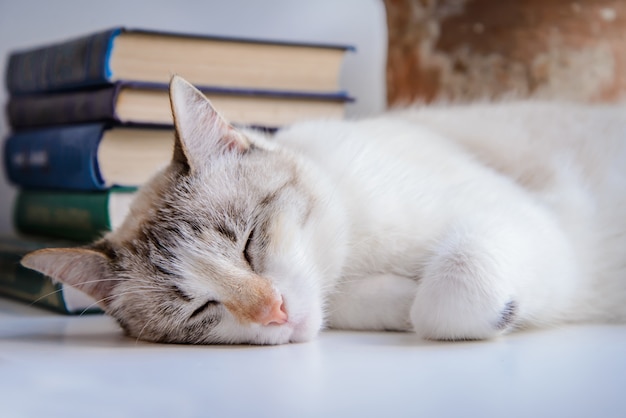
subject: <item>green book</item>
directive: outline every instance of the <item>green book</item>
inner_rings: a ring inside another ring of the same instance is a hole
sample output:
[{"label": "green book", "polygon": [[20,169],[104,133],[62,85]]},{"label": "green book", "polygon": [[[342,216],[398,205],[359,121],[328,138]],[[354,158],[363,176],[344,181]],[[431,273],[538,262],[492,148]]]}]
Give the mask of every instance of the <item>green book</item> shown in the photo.
[{"label": "green book", "polygon": [[120,225],[128,212],[133,197],[135,189],[123,188],[115,188],[106,191],[96,192],[86,192],[47,190],[35,190],[21,189],[18,194],[14,210],[14,224],[18,232],[25,234],[65,239],[86,242],[100,238],[104,234]]},{"label": "green book", "polygon": [[79,314],[89,312],[101,312],[92,298],[72,287],[53,282],[50,278],[40,273],[21,266],[20,261],[25,254],[36,249],[77,245],[73,243],[21,237],[17,236],[0,236],[0,294],[38,306],[66,314]]}]

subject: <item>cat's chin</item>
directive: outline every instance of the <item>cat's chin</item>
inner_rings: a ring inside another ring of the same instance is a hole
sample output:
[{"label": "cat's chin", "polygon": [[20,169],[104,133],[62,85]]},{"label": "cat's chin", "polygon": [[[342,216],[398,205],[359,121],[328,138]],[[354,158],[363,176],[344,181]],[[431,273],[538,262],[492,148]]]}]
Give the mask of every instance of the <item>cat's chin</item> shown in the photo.
[{"label": "cat's chin", "polygon": [[[293,319],[284,324],[263,326],[258,324],[251,324],[243,326],[237,326],[233,324],[227,324],[223,323],[211,333],[205,337],[200,337],[193,343],[200,344],[241,344],[264,345],[279,345],[291,343],[301,343],[310,341],[316,337],[320,330],[322,325],[321,316],[319,319],[315,314],[308,317]],[[178,342],[173,340],[169,342]]]},{"label": "cat's chin", "polygon": [[251,341],[242,341],[239,343],[250,344],[248,343],[263,345],[280,345],[292,343],[305,343],[314,340],[320,330],[317,329],[295,325],[286,324],[281,326],[281,329],[272,332],[264,333],[258,336]]},{"label": "cat's chin", "polygon": [[324,315],[321,306],[313,304],[315,305],[311,307],[306,311],[298,314],[293,314],[289,321],[288,325],[292,330],[289,342],[294,343],[299,343],[311,341],[317,337],[324,325]]},{"label": "cat's chin", "polygon": [[257,343],[263,345],[279,345],[291,343],[303,343],[308,342],[316,338],[322,326],[314,324],[312,321],[302,320],[304,321],[292,322],[279,326],[275,329],[268,329],[267,332],[262,333],[251,343]]},{"label": "cat's chin", "polygon": [[296,320],[292,320],[283,325],[264,327],[253,340],[248,342],[266,345],[278,345],[290,343],[303,343],[308,342],[316,338],[322,327],[322,320],[314,315],[310,317],[306,317]]},{"label": "cat's chin", "polygon": [[310,341],[316,338],[319,333],[321,328],[321,324],[312,324],[308,321],[302,321],[298,323],[291,326],[293,330],[289,340],[290,343],[301,343]]}]

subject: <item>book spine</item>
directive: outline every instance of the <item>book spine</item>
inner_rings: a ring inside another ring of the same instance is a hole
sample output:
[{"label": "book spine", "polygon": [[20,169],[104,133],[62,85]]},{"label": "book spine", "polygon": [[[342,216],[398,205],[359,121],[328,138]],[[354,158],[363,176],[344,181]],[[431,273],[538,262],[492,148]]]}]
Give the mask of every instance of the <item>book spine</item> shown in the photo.
[{"label": "book spine", "polygon": [[63,313],[70,314],[62,293],[62,285],[53,283],[50,278],[40,273],[21,266],[20,261],[23,254],[9,253],[0,251],[0,294],[39,306]]},{"label": "book spine", "polygon": [[35,49],[16,52],[10,55],[6,75],[6,85],[11,95],[15,95],[73,89],[108,83],[110,76],[109,59],[113,38],[122,31],[118,28]]},{"label": "book spine", "polygon": [[108,210],[110,192],[76,192],[20,190],[14,208],[14,224],[19,233],[88,242],[101,237],[104,232],[111,230],[110,220]]},{"label": "book spine", "polygon": [[7,112],[9,123],[14,129],[18,129],[65,124],[105,121],[116,121],[116,116],[114,108],[118,90],[117,86],[112,86],[103,89],[45,95],[14,96],[9,99],[7,106]]},{"label": "book spine", "polygon": [[97,162],[97,149],[104,127],[101,123],[88,125],[65,126],[53,128],[16,132],[9,136],[5,143],[4,155],[7,178],[14,184],[24,188],[85,190],[104,190],[105,186],[100,174]]}]

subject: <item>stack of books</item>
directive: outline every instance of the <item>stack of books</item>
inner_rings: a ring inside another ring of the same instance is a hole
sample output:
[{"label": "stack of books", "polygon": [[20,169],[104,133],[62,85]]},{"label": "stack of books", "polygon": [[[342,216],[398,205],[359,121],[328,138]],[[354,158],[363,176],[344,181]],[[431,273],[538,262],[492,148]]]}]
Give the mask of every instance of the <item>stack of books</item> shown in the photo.
[{"label": "stack of books", "polygon": [[[294,43],[195,35],[122,28],[115,28],[52,44],[15,52],[9,56],[5,82],[10,95],[6,111],[12,131],[4,143],[4,162],[7,178],[19,188],[14,213],[15,229],[30,239],[10,237],[0,239],[0,292],[31,301],[42,296],[34,286],[27,292],[16,283],[26,270],[16,265],[16,256],[34,248],[60,245],[47,239],[69,240],[77,245],[97,238],[120,224],[127,212],[135,190],[170,161],[173,145],[173,123],[169,105],[168,84],[172,74],[181,75],[199,88],[227,120],[235,125],[274,129],[302,120],[343,117],[346,103],[352,100],[339,86],[340,69],[348,46]],[[56,302],[54,308],[65,312],[76,311]],[[40,282],[47,286],[50,281],[41,275]],[[29,271],[30,282],[38,276]],[[47,298],[36,300],[45,304]]]}]

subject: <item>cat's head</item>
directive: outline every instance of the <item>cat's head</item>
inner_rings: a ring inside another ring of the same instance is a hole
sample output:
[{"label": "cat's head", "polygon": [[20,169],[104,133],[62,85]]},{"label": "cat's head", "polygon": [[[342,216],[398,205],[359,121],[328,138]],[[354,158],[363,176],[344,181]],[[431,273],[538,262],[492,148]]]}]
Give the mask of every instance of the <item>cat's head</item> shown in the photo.
[{"label": "cat's head", "polygon": [[129,336],[150,341],[184,343],[240,343],[273,344],[307,340],[315,336],[323,323],[323,293],[327,278],[339,274],[342,252],[334,247],[341,239],[341,229],[329,198],[330,187],[318,179],[312,167],[253,131],[236,130],[223,120],[203,95],[180,77],[174,77],[170,85],[170,97],[176,130],[174,153],[171,163],[140,190],[123,225],[92,245],[71,249],[44,249],[29,254],[21,261],[24,265],[79,289],[95,298],[106,312],[115,318]]}]

